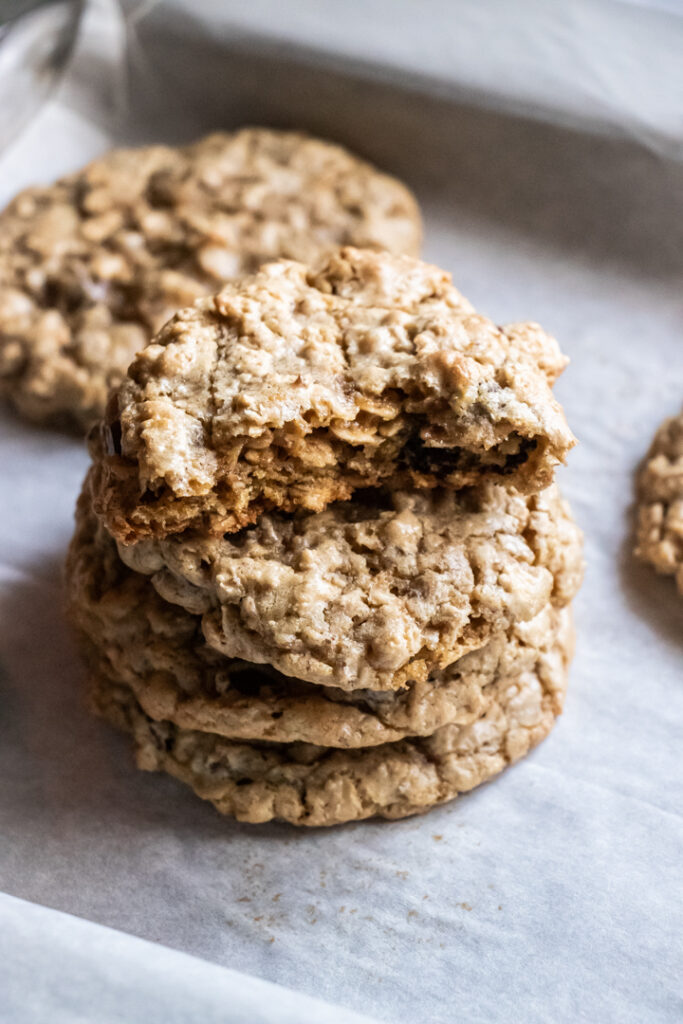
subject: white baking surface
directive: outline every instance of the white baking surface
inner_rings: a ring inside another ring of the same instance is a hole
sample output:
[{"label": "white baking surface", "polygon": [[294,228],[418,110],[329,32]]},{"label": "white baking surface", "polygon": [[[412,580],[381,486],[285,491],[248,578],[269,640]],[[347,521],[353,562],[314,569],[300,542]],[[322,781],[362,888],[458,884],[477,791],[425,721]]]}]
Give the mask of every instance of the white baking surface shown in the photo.
[{"label": "white baking surface", "polygon": [[226,821],[174,781],[134,770],[127,740],[87,715],[82,702],[83,672],[61,615],[60,575],[76,494],[88,460],[81,442],[22,424],[6,411],[0,422],[2,526],[0,533],[0,889],[392,1022],[680,1021],[682,1014],[683,774],[679,747],[683,714],[683,604],[671,583],[632,563],[629,516],[633,472],[660,420],[683,402],[683,233],[681,169],[630,143],[597,139],[370,84],[263,53],[221,55],[209,47],[198,63],[199,42],[154,33],[142,78],[134,76],[126,118],[109,105],[109,64],[82,53],[67,86],[0,162],[0,200],[31,181],[47,181],[122,138],[179,138],[213,127],[260,120],[306,127],[344,141],[411,182],[427,214],[425,255],[451,270],[464,293],[499,322],[534,317],[557,334],[572,363],[557,389],[580,443],[561,479],[586,535],[587,580],[575,607],[579,639],[565,714],[545,744],[494,782],[420,819],[307,831],[281,826],[251,827]]},{"label": "white baking surface", "polygon": [[137,1024],[185,1024],[199,1021],[203,1024],[315,1024],[374,1024],[369,1018],[273,984],[132,936],[0,893],[0,1011],[3,1024],[75,1024]]}]

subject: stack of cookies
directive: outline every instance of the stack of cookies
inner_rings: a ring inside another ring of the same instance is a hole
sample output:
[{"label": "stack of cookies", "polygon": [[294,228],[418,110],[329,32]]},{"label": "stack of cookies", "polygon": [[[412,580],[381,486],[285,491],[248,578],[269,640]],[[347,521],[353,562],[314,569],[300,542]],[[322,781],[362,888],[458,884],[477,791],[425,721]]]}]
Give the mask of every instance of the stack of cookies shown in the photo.
[{"label": "stack of cookies", "polygon": [[317,260],[276,260],[177,313],[134,360],[89,442],[93,461],[81,495],[68,563],[69,604],[88,656],[94,709],[132,735],[140,768],[168,771],[224,813],[252,823],[277,819],[303,825],[326,825],[378,815],[396,819],[444,802],[492,777],[547,736],[562,705],[572,644],[570,609],[582,572],[580,535],[552,478],[574,441],[550,388],[566,363],[554,341],[534,323],[497,327],[473,310],[442,271],[409,257],[347,246]]}]

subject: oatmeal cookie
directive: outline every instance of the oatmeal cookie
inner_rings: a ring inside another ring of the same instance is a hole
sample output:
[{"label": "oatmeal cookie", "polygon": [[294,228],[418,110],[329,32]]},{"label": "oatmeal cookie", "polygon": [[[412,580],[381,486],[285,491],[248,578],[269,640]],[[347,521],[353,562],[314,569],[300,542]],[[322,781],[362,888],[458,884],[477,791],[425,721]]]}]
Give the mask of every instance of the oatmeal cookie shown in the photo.
[{"label": "oatmeal cookie", "polygon": [[679,590],[683,595],[683,410],[679,415],[665,421],[656,434],[645,463],[639,474],[637,486],[637,541],[635,554],[643,561],[651,564],[658,572],[674,576]]},{"label": "oatmeal cookie", "polygon": [[254,521],[266,510],[319,510],[366,487],[463,487],[494,479],[529,493],[546,486],[574,441],[550,385],[566,364],[555,341],[534,324],[500,328],[472,310],[443,271],[410,258],[345,247],[315,270],[293,261],[277,261],[177,314],[133,363],[91,448],[97,468],[96,507],[111,532],[124,542],[196,528],[214,534],[235,531]]},{"label": "oatmeal cookie", "polygon": [[208,646],[202,635],[200,618],[160,599],[148,579],[127,569],[119,559],[114,543],[91,514],[85,494],[79,502],[76,531],[66,566],[71,616],[83,639],[85,652],[95,674],[115,679],[131,689],[145,714],[155,720],[168,720],[185,729],[194,729],[234,739],[308,743],[339,748],[367,747],[415,735],[428,736],[444,724],[468,724],[483,714],[499,692],[526,671],[550,680],[561,671],[556,659],[567,655],[570,624],[569,608],[559,611],[549,604],[532,621],[519,623],[446,669],[434,671],[423,683],[411,682],[397,692],[385,693],[368,690],[343,690],[306,684],[265,667],[223,657]]},{"label": "oatmeal cookie", "polygon": [[553,677],[526,672],[500,690],[483,715],[467,725],[444,725],[428,738],[406,739],[373,747],[343,750],[304,743],[239,743],[208,732],[182,728],[169,721],[154,721],[141,707],[131,689],[101,673],[92,678],[93,710],[133,736],[139,768],[166,772],[192,787],[198,796],[211,802],[220,812],[246,822],[263,823],[274,819],[307,826],[331,825],[376,816],[393,819],[423,812],[479,785],[525,755],[549,733],[562,706],[566,685],[566,657],[560,638]]},{"label": "oatmeal cookie", "polygon": [[533,619],[549,601],[560,607],[572,599],[581,579],[581,536],[555,486],[538,495],[524,496],[492,483],[471,491],[358,492],[354,501],[337,503],[320,513],[264,514],[255,526],[217,539],[194,532],[119,546],[120,556],[132,570],[149,575],[161,598],[202,617],[207,643],[226,657],[269,665],[288,676],[316,684],[346,689],[394,690],[410,682],[421,682],[516,623]]},{"label": "oatmeal cookie", "polygon": [[29,419],[86,428],[103,414],[108,389],[121,381],[130,362],[174,312],[219,288],[229,278],[252,271],[269,258],[284,257],[310,261],[334,247],[346,243],[418,254],[421,234],[420,214],[413,196],[399,183],[337,146],[296,133],[254,128],[231,133],[217,133],[185,147],[152,146],[111,152],[53,185],[26,189],[0,215],[0,391]]}]

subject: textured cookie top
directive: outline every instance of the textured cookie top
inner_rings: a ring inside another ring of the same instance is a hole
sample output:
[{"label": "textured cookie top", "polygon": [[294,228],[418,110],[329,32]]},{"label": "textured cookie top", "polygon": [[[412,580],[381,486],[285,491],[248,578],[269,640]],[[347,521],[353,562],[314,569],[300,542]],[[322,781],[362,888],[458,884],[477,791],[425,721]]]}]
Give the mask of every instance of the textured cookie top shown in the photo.
[{"label": "textured cookie top", "polygon": [[636,554],[640,559],[653,565],[658,572],[675,576],[679,591],[683,594],[683,410],[679,415],[664,422],[655,437],[645,462],[639,474],[637,489],[637,539]]},{"label": "textured cookie top", "polygon": [[562,707],[566,684],[567,653],[563,649],[564,639],[558,639],[553,671],[546,673],[527,672],[501,687],[483,715],[467,725],[445,725],[429,737],[352,750],[342,750],[306,744],[248,744],[231,741],[210,732],[184,729],[169,721],[156,721],[145,713],[132,691],[104,673],[95,674],[91,694],[94,710],[133,735],[139,768],[165,771],[192,787],[198,796],[211,802],[220,812],[246,822],[261,823],[275,819],[306,826],[325,826],[377,816],[393,819],[425,811],[483,783],[520,758],[547,735]]},{"label": "textured cookie top", "polygon": [[266,514],[255,527],[217,539],[193,533],[118,547],[122,558],[135,571],[148,574],[161,597],[203,617],[203,632],[210,645],[226,656],[272,666],[284,674],[307,682],[346,689],[392,690],[425,679],[517,622],[533,619],[550,600],[564,606],[578,588],[582,569],[580,535],[555,487],[527,498],[497,485],[487,485],[474,492],[456,494],[447,491],[397,492],[378,503],[378,492],[371,492],[372,500],[333,504],[322,513]]},{"label": "textured cookie top", "polygon": [[418,254],[422,227],[416,202],[405,187],[339,147],[298,134],[256,128],[212,135],[186,147],[157,146],[113,151],[53,185],[25,190],[0,215],[0,387],[26,416],[38,420],[66,420],[86,427],[103,413],[108,388],[121,380],[130,361],[171,315],[234,276],[253,271],[265,260],[281,256],[310,261],[336,246],[347,243]]},{"label": "textured cookie top", "polygon": [[319,511],[332,501],[349,498],[356,488],[376,485],[431,487],[441,484],[456,488],[503,477],[526,493],[544,487],[574,441],[550,385],[566,364],[555,342],[535,324],[500,328],[472,310],[443,271],[413,259],[346,247],[315,271],[292,261],[275,262],[176,315],[131,365],[94,454],[99,466],[97,509],[120,540],[176,532],[195,524],[212,533],[237,530],[268,509]]},{"label": "textured cookie top", "polygon": [[377,745],[413,735],[429,735],[444,724],[466,724],[481,716],[499,692],[525,672],[545,677],[557,675],[569,651],[570,613],[548,604],[532,621],[517,623],[485,645],[444,669],[434,671],[425,682],[411,682],[397,692],[347,691],[302,683],[266,667],[227,659],[208,646],[201,632],[201,618],[161,599],[148,579],[127,569],[120,560],[113,542],[90,512],[86,494],[79,503],[76,531],[67,562],[67,581],[71,616],[86,642],[86,652],[96,674],[102,673],[130,687],[145,713],[155,720],[168,720],[183,728],[207,731],[233,739],[310,743],[343,748]]}]

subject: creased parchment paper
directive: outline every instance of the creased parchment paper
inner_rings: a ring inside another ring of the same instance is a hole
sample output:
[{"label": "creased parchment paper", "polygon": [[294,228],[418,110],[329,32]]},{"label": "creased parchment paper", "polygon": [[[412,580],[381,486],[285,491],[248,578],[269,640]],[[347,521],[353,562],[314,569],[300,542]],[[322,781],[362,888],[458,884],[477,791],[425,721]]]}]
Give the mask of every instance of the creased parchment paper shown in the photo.
[{"label": "creased parchment paper", "polygon": [[[11,895],[76,915],[390,1022],[680,1021],[681,1017],[683,808],[683,603],[671,583],[634,564],[630,552],[632,476],[658,422],[683,403],[683,224],[681,168],[626,140],[599,138],[409,92],[256,47],[231,49],[158,20],[137,22],[125,94],[116,55],[126,42],[120,23],[81,47],[65,87],[0,162],[0,199],[32,181],[47,181],[118,141],[186,138],[213,127],[263,122],[308,128],[346,143],[414,186],[426,212],[426,256],[453,271],[456,284],[476,305],[501,322],[534,317],[556,334],[573,362],[557,388],[580,443],[560,479],[586,535],[587,576],[576,606],[578,644],[565,715],[540,749],[491,784],[424,817],[393,824],[375,822],[312,832],[282,826],[250,827],[227,822],[172,780],[135,771],[127,741],[87,714],[82,703],[83,671],[62,617],[60,575],[75,497],[88,460],[81,441],[29,427],[4,411],[0,424],[2,472],[0,754],[0,887]],[[191,1020],[192,993],[214,983],[197,978],[185,987],[177,1020]],[[289,1020],[270,994],[260,1004],[264,1020]],[[128,1019],[157,1020],[142,989],[135,1012]],[[182,959],[167,968],[173,984],[187,970]],[[45,949],[35,944],[36,976],[44,970]],[[55,919],[54,946],[60,948],[60,919]],[[130,946],[142,962],[147,947]]]}]

